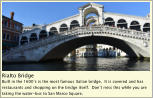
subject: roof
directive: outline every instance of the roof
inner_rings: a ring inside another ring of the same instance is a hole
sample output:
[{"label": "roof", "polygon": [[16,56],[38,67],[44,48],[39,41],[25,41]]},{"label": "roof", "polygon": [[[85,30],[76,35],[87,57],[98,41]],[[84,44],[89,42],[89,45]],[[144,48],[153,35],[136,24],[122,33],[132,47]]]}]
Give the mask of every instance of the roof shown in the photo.
[{"label": "roof", "polygon": [[[11,20],[11,19],[3,15],[2,14],[2,19],[5,18]],[[15,20],[12,20],[15,22],[23,25],[24,24]]]},{"label": "roof", "polygon": [[141,19],[145,19],[149,20],[149,18],[140,16],[129,15],[125,14],[116,13],[108,12],[104,12],[104,14],[109,14],[121,16],[131,17]]},{"label": "roof", "polygon": [[49,24],[46,25],[51,25],[56,23],[61,22],[68,19],[79,16],[79,14],[78,14],[65,18],[62,19]]},{"label": "roof", "polygon": [[83,9],[89,6],[89,5],[93,6],[102,7],[104,6],[96,3],[87,3],[86,5],[79,7],[79,9]]}]

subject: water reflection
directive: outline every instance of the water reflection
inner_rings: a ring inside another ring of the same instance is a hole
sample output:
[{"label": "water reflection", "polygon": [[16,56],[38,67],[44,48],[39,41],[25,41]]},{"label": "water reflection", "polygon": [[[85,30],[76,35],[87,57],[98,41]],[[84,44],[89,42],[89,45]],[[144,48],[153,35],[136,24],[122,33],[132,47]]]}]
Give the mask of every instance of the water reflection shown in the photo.
[{"label": "water reflection", "polygon": [[73,59],[67,58],[66,57],[65,62],[56,62],[38,63],[29,63],[11,64],[3,64],[3,70],[14,71],[149,71],[150,69],[150,62],[148,61],[132,61],[127,58],[96,58],[90,57],[92,58],[77,58]]}]

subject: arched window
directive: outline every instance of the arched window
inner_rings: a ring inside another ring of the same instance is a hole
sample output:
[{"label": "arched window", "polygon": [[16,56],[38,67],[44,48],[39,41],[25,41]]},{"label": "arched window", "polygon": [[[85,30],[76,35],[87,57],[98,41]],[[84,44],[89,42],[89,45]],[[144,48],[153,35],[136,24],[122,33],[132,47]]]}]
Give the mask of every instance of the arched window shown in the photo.
[{"label": "arched window", "polygon": [[51,27],[53,28],[50,28],[49,36],[56,34],[58,34],[57,28],[55,27]]},{"label": "arched window", "polygon": [[28,38],[25,36],[24,35],[21,39],[20,44],[21,42],[21,45],[29,43],[28,42]]},{"label": "arched window", "polygon": [[32,33],[30,37],[30,41],[36,41],[37,40],[37,36],[36,33]]},{"label": "arched window", "polygon": [[143,31],[146,32],[150,32],[150,23],[145,23],[143,27]]},{"label": "arched window", "polygon": [[47,32],[44,30],[42,30],[39,35],[39,39],[46,38],[47,36]]},{"label": "arched window", "polygon": [[107,25],[115,27],[113,26],[115,26],[115,22],[114,22],[113,18],[109,17],[105,19],[105,23],[103,24]]},{"label": "arched window", "polygon": [[70,25],[70,29],[77,27],[79,27],[80,26],[78,21],[77,20],[73,20]]},{"label": "arched window", "polygon": [[132,21],[130,25],[130,29],[131,29],[135,30],[140,31],[140,26],[138,21]]},{"label": "arched window", "polygon": [[60,27],[60,32],[67,31],[68,29],[68,28],[66,24],[62,24]]},{"label": "arched window", "polygon": [[119,21],[118,19],[117,26],[117,27],[122,28],[126,28],[127,30],[127,24],[126,20],[122,19],[120,19]]}]

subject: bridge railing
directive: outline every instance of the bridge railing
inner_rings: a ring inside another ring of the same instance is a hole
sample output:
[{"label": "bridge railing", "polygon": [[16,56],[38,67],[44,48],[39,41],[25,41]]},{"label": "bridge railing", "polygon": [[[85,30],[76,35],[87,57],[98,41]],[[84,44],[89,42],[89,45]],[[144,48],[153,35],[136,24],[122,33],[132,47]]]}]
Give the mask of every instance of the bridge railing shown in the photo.
[{"label": "bridge railing", "polygon": [[4,55],[8,54],[12,52],[17,53],[15,52],[24,51],[28,49],[32,49],[34,47],[38,47],[49,43],[53,43],[58,42],[65,39],[72,37],[77,36],[81,34],[92,33],[106,34],[115,35],[124,36],[131,37],[139,39],[143,38],[145,40],[150,40],[150,33],[143,32],[139,31],[136,31],[128,29],[124,29],[115,27],[111,27],[102,25],[103,26],[99,25],[101,26],[84,27],[77,27],[73,29],[68,31],[62,32],[59,34],[53,35],[55,36],[50,36],[44,39],[41,39],[38,41],[39,40],[31,42],[28,44],[22,45],[15,48],[12,48],[9,52],[2,54]]}]

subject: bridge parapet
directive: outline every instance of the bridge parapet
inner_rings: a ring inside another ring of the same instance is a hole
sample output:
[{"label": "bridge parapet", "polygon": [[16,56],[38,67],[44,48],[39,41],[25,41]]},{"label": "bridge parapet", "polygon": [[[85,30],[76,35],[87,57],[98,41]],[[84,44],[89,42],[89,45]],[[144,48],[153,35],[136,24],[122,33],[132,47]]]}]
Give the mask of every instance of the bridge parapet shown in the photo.
[{"label": "bridge parapet", "polygon": [[27,50],[31,50],[31,49],[46,45],[46,44],[50,44],[58,42],[63,40],[70,39],[77,36],[85,35],[89,36],[93,36],[99,34],[97,35],[101,35],[103,36],[104,34],[109,36],[113,36],[113,35],[125,37],[130,38],[142,40],[146,41],[150,41],[150,33],[148,33],[140,31],[136,31],[128,29],[124,29],[115,27],[112,27],[101,25],[97,26],[87,27],[77,27],[73,29],[68,31],[62,32],[59,34],[57,34],[53,36],[48,37],[44,39],[42,39],[28,43],[29,44],[22,45],[12,49],[8,52],[3,54],[4,56],[10,54],[12,54],[20,52]]}]

